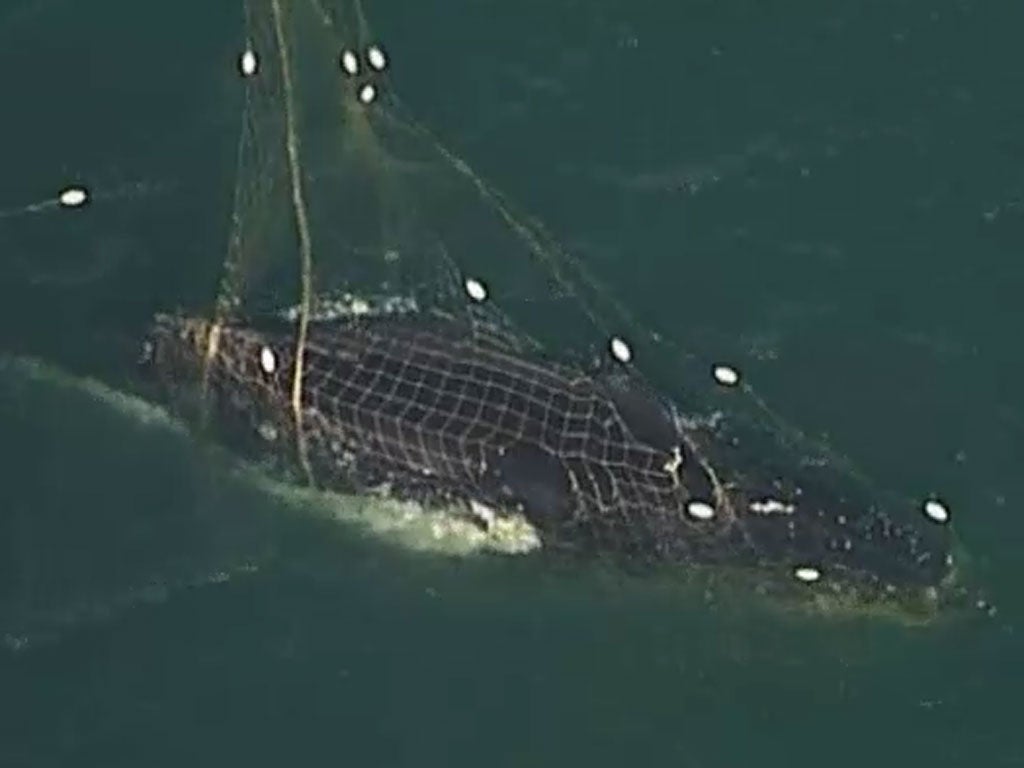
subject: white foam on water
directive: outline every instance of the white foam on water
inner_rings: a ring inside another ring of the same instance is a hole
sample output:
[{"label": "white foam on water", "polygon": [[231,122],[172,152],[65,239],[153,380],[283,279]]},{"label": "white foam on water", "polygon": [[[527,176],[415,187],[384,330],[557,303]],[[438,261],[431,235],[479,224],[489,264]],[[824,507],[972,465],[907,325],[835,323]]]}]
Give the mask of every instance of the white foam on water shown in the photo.
[{"label": "white foam on water", "polygon": [[795,505],[770,498],[752,501],[749,504],[750,511],[755,513],[764,515],[777,514],[792,514],[795,510]]},{"label": "white foam on water", "polygon": [[100,381],[87,377],[74,376],[47,362],[29,357],[0,357],[0,373],[9,373],[33,381],[61,388],[73,389],[85,393],[119,413],[142,425],[157,427],[181,434],[187,431],[184,425],[163,407],[133,395],[119,391]]}]

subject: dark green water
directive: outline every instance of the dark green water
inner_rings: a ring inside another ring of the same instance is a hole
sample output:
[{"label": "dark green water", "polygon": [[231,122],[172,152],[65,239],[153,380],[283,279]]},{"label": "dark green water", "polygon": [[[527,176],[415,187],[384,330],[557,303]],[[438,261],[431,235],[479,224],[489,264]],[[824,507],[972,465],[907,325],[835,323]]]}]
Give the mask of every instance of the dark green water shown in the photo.
[{"label": "dark green water", "polygon": [[[118,386],[135,355],[138,330],[151,313],[208,295],[224,251],[238,110],[234,64],[241,42],[240,13],[234,2],[7,2],[0,5],[0,352],[0,633],[0,765],[668,765],[697,766],[1024,765],[1018,711],[1024,676],[1022,644],[1024,397],[1020,396],[1024,221],[1024,69],[1018,53],[1024,6],[1013,2],[533,2],[365,3],[395,62],[394,84],[417,113],[486,176],[555,231],[648,323],[740,364],[775,408],[811,432],[822,432],[884,484],[909,495],[942,492],[997,616],[914,629],[885,622],[785,615],[739,599],[708,604],[668,587],[584,572],[539,570],[527,562],[450,561],[402,553],[293,507],[220,471],[184,437],[83,382],[85,375]],[[21,210],[76,179],[91,184],[95,204],[80,212]],[[28,355],[54,367],[9,362]]]}]

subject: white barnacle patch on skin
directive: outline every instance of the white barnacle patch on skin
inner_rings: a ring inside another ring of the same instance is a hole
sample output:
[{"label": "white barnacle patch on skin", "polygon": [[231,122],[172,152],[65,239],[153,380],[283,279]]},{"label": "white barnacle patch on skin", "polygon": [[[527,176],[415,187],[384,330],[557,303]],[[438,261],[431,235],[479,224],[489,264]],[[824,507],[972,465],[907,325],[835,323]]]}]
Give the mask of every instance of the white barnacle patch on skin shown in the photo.
[{"label": "white barnacle patch on skin", "polygon": [[812,583],[818,581],[821,576],[820,570],[812,566],[801,566],[794,569],[794,576],[800,581],[807,583]]},{"label": "white barnacle patch on skin", "polygon": [[263,422],[258,426],[257,431],[261,438],[268,442],[272,442],[276,440],[278,436],[278,432],[275,426],[268,422]]},{"label": "white barnacle patch on skin", "polygon": [[241,55],[239,59],[239,70],[243,77],[252,77],[258,72],[259,62],[257,55],[252,49],[246,49]]},{"label": "white barnacle patch on skin", "polygon": [[628,363],[632,358],[632,350],[626,341],[619,337],[612,337],[609,343],[610,352],[615,359],[622,363]]},{"label": "white barnacle patch on skin", "polygon": [[368,63],[371,68],[379,72],[384,71],[388,65],[388,59],[383,49],[374,43],[367,47],[366,58]]},{"label": "white barnacle patch on skin", "polygon": [[259,362],[262,371],[267,374],[273,374],[277,366],[277,361],[273,350],[266,346],[261,349]]},{"label": "white barnacle patch on skin", "polygon": [[356,76],[359,72],[359,60],[355,53],[349,49],[344,49],[340,56],[340,64],[343,71],[350,76]]},{"label": "white barnacle patch on skin", "polygon": [[926,500],[923,506],[923,511],[928,518],[933,521],[940,524],[944,524],[948,522],[950,518],[950,514],[948,509],[940,500],[933,498]]},{"label": "white barnacle patch on skin", "polygon": [[377,98],[377,92],[376,88],[373,84],[367,83],[361,87],[358,93],[358,97],[360,102],[365,105],[371,104]]},{"label": "white barnacle patch on skin", "polygon": [[689,515],[695,519],[705,521],[712,519],[715,515],[714,507],[706,502],[699,500],[690,500],[686,506],[686,510]]},{"label": "white barnacle patch on skin", "polygon": [[360,316],[369,314],[371,311],[371,307],[368,301],[362,298],[356,297],[352,299],[350,306],[350,313],[354,316]]},{"label": "white barnacle patch on skin", "polygon": [[67,208],[78,207],[82,205],[88,201],[88,193],[86,189],[82,187],[68,187],[60,192],[58,199],[60,205]]},{"label": "white barnacle patch on skin", "polygon": [[482,302],[486,300],[488,296],[487,288],[482,282],[474,278],[467,278],[464,283],[464,287],[467,294],[473,301]]},{"label": "white barnacle patch on skin", "polygon": [[766,498],[761,500],[757,500],[750,502],[749,507],[750,511],[757,514],[769,515],[772,514],[792,514],[795,510],[795,505],[771,498]]},{"label": "white barnacle patch on skin", "polygon": [[739,383],[740,377],[739,372],[733,367],[723,364],[718,364],[713,367],[712,374],[717,383],[723,386],[735,386]]}]

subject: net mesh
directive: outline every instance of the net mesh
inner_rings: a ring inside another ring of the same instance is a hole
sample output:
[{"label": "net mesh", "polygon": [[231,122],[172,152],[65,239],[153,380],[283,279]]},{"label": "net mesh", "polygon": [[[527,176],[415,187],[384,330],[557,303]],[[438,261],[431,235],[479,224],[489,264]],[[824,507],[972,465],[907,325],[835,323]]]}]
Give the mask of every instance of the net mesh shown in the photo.
[{"label": "net mesh", "polygon": [[[304,347],[302,434],[311,476],[328,487],[362,490],[383,487],[430,504],[470,499],[498,509],[526,510],[553,545],[655,559],[685,560],[712,546],[712,531],[731,536],[731,502],[697,457],[684,450],[670,409],[636,385],[597,378],[488,339],[458,320],[441,316],[408,318],[380,318],[312,325]],[[219,423],[235,422],[238,436],[257,435],[267,443],[287,442],[296,435],[296,423],[286,407],[297,361],[291,329],[280,331],[229,326],[222,329],[215,360],[206,368],[208,392],[220,406]],[[169,321],[163,332],[175,337],[183,330],[202,347],[213,327],[202,321]],[[722,512],[710,521],[686,514],[687,503],[695,499],[715,503]],[[160,365],[177,370],[177,361],[162,359]]]},{"label": "net mesh", "polygon": [[[777,417],[748,386],[720,375],[717,387],[707,366],[644,325],[535,219],[523,214],[413,116],[396,94],[388,73],[387,52],[372,33],[358,0],[246,0],[241,86],[244,96],[231,229],[220,289],[212,305],[159,319],[151,350],[161,377],[176,393],[199,385],[204,421],[246,450],[274,458],[304,481],[328,488],[379,490],[433,504],[484,505],[490,515],[524,514],[550,547],[609,555],[633,562],[734,563],[836,587],[842,581],[880,593],[924,587],[931,601],[951,573],[949,530],[923,519],[919,504],[881,494],[831,449],[811,442]],[[657,393],[667,381],[673,402]]]}]

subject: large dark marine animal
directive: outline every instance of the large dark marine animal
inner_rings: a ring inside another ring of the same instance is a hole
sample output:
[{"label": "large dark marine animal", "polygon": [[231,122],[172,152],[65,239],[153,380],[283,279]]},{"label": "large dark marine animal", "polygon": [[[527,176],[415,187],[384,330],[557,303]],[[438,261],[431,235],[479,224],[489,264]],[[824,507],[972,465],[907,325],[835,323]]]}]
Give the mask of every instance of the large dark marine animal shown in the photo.
[{"label": "large dark marine animal", "polygon": [[799,456],[775,467],[780,451],[768,432],[738,430],[725,419],[687,420],[626,371],[597,373],[553,363],[531,348],[474,333],[467,323],[445,315],[345,318],[310,324],[298,393],[294,391],[295,327],[279,318],[265,323],[216,325],[196,318],[161,316],[150,339],[147,358],[158,379],[176,391],[187,381],[204,389],[208,420],[220,426],[234,444],[288,456],[300,446],[306,472],[322,487],[349,491],[386,486],[395,494],[431,503],[476,503],[501,514],[522,514],[537,530],[545,548],[663,564],[731,564],[769,568],[806,582],[845,582],[880,592],[911,589],[934,592],[951,571],[949,532],[916,509],[881,510],[865,490],[827,462]]}]

